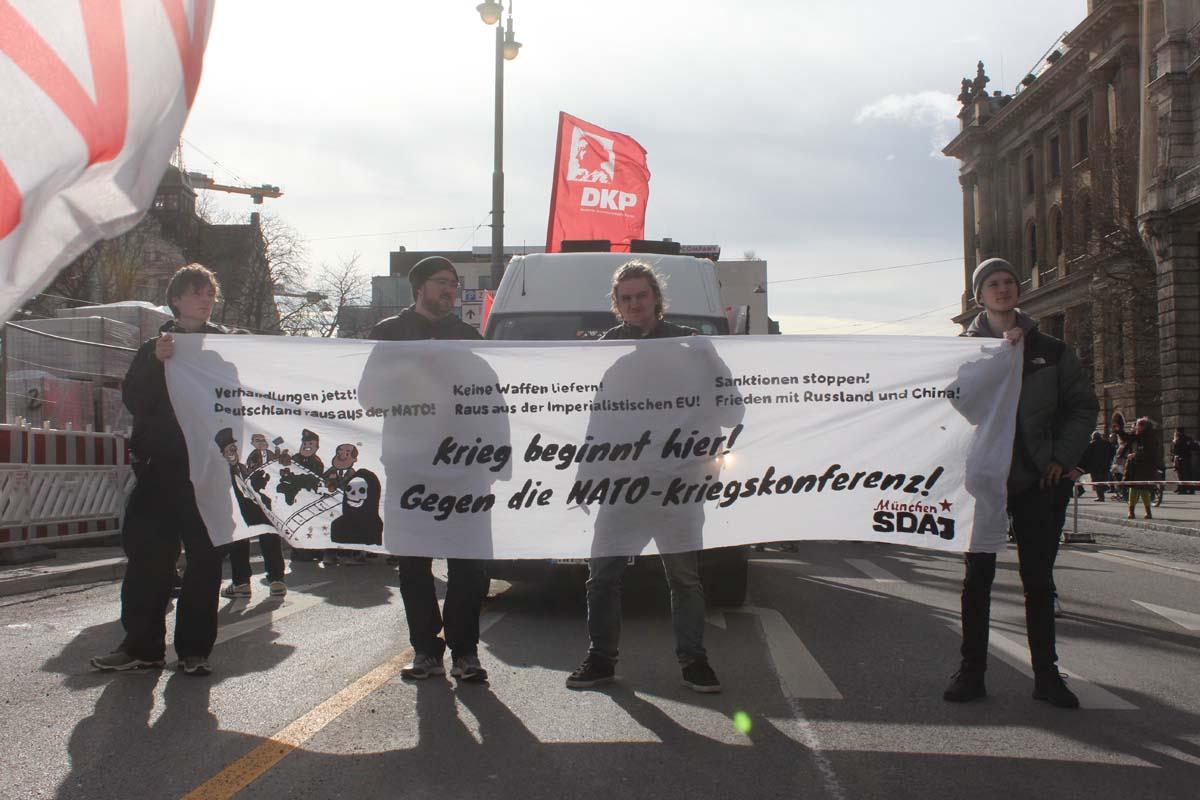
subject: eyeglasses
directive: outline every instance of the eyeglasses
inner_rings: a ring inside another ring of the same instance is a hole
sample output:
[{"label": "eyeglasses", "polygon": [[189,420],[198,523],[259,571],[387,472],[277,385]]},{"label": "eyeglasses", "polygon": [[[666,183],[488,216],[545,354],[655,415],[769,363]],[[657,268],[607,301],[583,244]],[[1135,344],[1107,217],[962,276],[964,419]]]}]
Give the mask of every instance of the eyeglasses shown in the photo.
[{"label": "eyeglasses", "polygon": [[434,283],[443,288],[448,288],[454,290],[458,290],[461,284],[457,279],[435,278],[429,278],[428,282]]}]

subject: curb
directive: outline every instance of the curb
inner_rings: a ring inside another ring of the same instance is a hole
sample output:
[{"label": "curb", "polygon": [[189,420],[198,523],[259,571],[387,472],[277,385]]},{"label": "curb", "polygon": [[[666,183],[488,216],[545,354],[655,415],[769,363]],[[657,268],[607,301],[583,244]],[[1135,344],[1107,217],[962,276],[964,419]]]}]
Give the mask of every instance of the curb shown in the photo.
[{"label": "curb", "polygon": [[[23,565],[17,569],[30,569],[34,574],[9,577],[0,569],[0,598],[59,588],[121,580],[125,573],[126,559],[123,554],[114,557],[67,565],[55,565],[51,562],[39,562],[35,565]],[[261,553],[256,538],[251,544],[251,564],[261,563]],[[120,552],[120,548],[115,546],[114,551]],[[224,567],[223,574],[229,571]]]},{"label": "curb", "polygon": [[4,597],[40,591],[48,589],[119,580],[124,576],[126,560],[124,556],[61,567],[42,567],[46,571],[36,574],[11,578],[0,578],[0,597]]},{"label": "curb", "polygon": [[[1099,522],[1137,529],[1156,531],[1196,537],[1200,537],[1200,527],[1189,527],[1169,524],[1155,520],[1131,520],[1124,518],[1115,518],[1079,511],[1078,518],[1082,521]],[[1070,519],[1070,514],[1068,510],[1068,523]]]}]

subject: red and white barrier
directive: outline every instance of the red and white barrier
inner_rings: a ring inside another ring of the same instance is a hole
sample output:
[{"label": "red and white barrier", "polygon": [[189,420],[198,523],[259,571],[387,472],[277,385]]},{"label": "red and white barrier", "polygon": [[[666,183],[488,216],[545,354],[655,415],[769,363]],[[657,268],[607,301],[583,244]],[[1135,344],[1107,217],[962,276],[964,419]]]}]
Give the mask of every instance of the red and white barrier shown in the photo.
[{"label": "red and white barrier", "polygon": [[109,535],[118,531],[125,500],[134,483],[126,439],[117,434],[30,427],[26,424],[0,425],[0,548],[36,544],[47,544]]},{"label": "red and white barrier", "polygon": [[1083,487],[1090,487],[1099,486],[1111,489],[1123,488],[1151,488],[1172,486],[1186,488],[1200,488],[1200,481],[1163,480],[1141,481],[1097,481],[1093,482],[1079,481],[1075,485]]}]

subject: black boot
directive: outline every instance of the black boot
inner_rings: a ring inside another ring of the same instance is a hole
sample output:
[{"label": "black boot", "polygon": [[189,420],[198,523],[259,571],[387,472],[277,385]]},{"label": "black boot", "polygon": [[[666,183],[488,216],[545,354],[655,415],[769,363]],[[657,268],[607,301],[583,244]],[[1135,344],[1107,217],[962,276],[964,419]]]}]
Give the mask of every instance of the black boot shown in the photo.
[{"label": "black boot", "polygon": [[1035,685],[1032,698],[1044,701],[1058,708],[1071,709],[1079,708],[1079,701],[1077,697],[1066,685],[1062,675],[1055,669],[1035,672]]},{"label": "black boot", "polygon": [[965,702],[986,697],[987,693],[984,680],[984,671],[964,667],[954,674],[951,682],[943,694],[944,701],[953,702]]}]

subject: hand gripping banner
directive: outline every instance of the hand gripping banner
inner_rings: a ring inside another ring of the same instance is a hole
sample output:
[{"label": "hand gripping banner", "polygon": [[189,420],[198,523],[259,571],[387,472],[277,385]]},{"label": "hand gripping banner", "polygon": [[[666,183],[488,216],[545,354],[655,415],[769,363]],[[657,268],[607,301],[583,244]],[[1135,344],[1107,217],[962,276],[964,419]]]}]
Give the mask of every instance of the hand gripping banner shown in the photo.
[{"label": "hand gripping banner", "polygon": [[632,137],[604,129],[560,111],[546,250],[559,253],[563,239],[609,240],[614,251],[629,251],[630,240],[643,238],[650,174],[644,149]]},{"label": "hand gripping banner", "polygon": [[53,280],[56,274],[97,240],[116,236],[133,226],[149,208],[196,94],[211,17],[212,0],[84,0],[16,3],[0,0],[0,179],[0,321],[8,318],[24,301]]},{"label": "hand gripping banner", "polygon": [[997,339],[913,337],[754,336],[583,343],[387,342],[180,334],[166,373],[170,394],[187,442],[191,474],[201,512],[216,545],[266,530],[262,516],[294,545],[307,548],[348,547],[393,554],[477,558],[571,558],[678,551],[780,540],[858,540],[888,542],[945,551],[1000,551],[1006,543],[1005,493],[1020,382],[1020,349]]}]

